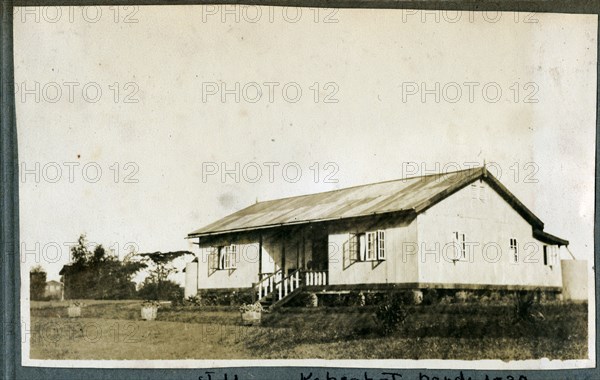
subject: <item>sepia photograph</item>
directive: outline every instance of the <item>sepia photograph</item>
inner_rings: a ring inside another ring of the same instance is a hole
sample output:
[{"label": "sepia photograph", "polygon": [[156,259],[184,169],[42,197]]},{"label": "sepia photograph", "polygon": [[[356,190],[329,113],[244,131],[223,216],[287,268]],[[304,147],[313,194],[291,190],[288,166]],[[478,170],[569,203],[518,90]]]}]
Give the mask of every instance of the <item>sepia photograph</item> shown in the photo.
[{"label": "sepia photograph", "polygon": [[[352,9],[216,4],[171,6],[51,6],[14,8],[14,90],[18,145],[21,365],[38,367],[163,368],[311,367],[288,378],[349,380],[359,375],[329,374],[326,367],[372,368],[356,379],[401,380],[403,369],[513,370],[512,375],[495,379],[528,379],[520,370],[596,367],[594,237],[598,16],[582,14],[466,10]],[[227,373],[199,372],[197,379],[227,379]],[[415,378],[422,380],[442,379],[422,370]]]}]

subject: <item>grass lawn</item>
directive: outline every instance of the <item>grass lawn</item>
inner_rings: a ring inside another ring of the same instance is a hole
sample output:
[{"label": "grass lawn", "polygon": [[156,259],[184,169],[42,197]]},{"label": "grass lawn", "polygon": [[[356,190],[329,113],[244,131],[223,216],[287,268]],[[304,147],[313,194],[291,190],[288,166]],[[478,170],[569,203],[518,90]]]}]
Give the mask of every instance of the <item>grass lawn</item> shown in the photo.
[{"label": "grass lawn", "polygon": [[236,307],[171,307],[167,305],[160,309],[156,321],[140,321],[140,301],[85,301],[81,318],[67,319],[67,302],[36,302],[31,304],[31,358],[38,359],[254,359],[258,358],[289,359],[321,358],[326,359],[488,359],[517,360],[547,357],[551,359],[587,359],[587,306],[579,304],[547,304],[540,307],[545,319],[532,323],[515,323],[512,314],[512,305],[487,305],[461,304],[416,306],[400,330],[392,335],[382,336],[373,317],[374,308],[283,308],[276,312],[263,315],[263,323],[259,326],[243,326],[239,324],[240,316]]}]

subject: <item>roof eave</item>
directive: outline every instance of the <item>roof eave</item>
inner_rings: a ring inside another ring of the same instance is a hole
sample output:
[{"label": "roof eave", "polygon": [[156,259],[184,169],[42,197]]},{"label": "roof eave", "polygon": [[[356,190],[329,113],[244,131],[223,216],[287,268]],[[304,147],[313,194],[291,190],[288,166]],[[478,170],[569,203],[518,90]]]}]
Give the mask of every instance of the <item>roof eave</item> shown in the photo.
[{"label": "roof eave", "polygon": [[569,241],[548,233],[542,230],[534,229],[533,232],[533,237],[539,240],[544,243],[552,244],[562,246],[567,246],[569,245]]},{"label": "roof eave", "polygon": [[254,231],[290,226],[306,225],[318,223],[332,222],[341,220],[367,217],[372,216],[377,216],[387,214],[392,214],[396,213],[409,215],[417,213],[415,209],[387,211],[383,212],[376,212],[359,215],[354,215],[350,217],[341,217],[306,220],[294,222],[281,223],[234,229],[199,233],[191,233],[187,235],[186,239],[190,239],[203,237],[224,235],[236,233]]}]

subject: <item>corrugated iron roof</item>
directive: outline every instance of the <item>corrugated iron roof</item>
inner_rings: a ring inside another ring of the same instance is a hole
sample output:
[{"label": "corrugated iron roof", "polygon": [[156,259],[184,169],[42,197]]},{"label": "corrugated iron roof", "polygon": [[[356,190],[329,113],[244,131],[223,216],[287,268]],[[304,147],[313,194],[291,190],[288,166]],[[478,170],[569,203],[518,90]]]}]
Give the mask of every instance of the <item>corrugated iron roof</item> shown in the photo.
[{"label": "corrugated iron roof", "polygon": [[319,193],[260,202],[234,213],[189,234],[191,236],[268,226],[347,218],[367,215],[406,210],[411,210],[430,199],[437,194],[468,179],[477,177],[482,173],[482,169],[473,169],[449,173],[442,175],[432,175],[375,183]]},{"label": "corrugated iron roof", "polygon": [[223,218],[188,234],[188,238],[229,233],[263,228],[343,219],[402,211],[420,213],[445,198],[476,180],[480,178],[485,180],[521,215],[530,223],[535,230],[543,231],[543,223],[506,188],[483,167],[440,174],[434,174],[363,185],[319,193],[259,202]]}]

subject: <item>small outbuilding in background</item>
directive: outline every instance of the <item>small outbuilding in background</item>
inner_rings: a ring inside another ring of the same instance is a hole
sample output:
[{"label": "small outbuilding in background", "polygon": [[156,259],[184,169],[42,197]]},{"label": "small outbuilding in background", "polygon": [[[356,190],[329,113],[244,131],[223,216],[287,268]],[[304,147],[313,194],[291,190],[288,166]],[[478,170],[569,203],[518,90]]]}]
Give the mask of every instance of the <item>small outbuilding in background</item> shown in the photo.
[{"label": "small outbuilding in background", "polygon": [[44,298],[54,300],[64,300],[64,288],[63,283],[53,280],[46,282],[44,294]]}]

